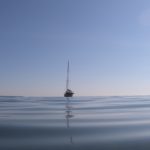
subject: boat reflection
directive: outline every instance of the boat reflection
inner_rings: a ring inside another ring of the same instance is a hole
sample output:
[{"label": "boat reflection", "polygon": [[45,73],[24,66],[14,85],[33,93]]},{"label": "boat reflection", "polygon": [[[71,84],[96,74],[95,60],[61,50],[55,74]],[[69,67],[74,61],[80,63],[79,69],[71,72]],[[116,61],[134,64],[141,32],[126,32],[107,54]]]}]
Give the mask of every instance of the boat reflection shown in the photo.
[{"label": "boat reflection", "polygon": [[73,144],[73,138],[71,130],[70,119],[74,117],[73,112],[72,114],[72,110],[71,101],[70,102],[71,99],[67,97],[66,100],[66,126],[68,130],[69,136],[69,143],[72,144]]}]

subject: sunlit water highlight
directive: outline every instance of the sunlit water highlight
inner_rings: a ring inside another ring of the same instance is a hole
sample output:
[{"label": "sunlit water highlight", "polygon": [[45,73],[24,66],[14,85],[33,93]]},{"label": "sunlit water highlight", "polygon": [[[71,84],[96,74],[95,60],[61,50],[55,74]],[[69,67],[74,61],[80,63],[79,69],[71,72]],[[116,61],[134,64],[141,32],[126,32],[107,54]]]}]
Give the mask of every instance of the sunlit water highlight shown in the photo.
[{"label": "sunlit water highlight", "polygon": [[4,97],[0,96],[0,150],[66,150],[66,149],[70,150],[74,149],[78,150],[82,149],[93,150],[146,150],[150,150],[150,96],[141,96],[121,97],[117,96],[113,97],[76,97],[68,99],[59,97]]}]

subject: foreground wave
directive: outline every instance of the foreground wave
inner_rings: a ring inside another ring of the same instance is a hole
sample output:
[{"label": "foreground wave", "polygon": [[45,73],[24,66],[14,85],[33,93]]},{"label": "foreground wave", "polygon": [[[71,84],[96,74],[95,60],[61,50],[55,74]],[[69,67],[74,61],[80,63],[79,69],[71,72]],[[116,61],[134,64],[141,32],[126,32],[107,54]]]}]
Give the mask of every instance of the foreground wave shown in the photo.
[{"label": "foreground wave", "polygon": [[150,149],[150,96],[134,96],[122,97],[118,96],[110,97],[77,97],[69,99],[58,97],[19,97],[11,96],[13,97],[1,96],[0,99],[0,150],[62,150],[71,149],[104,150],[134,150],[132,149],[141,150]]}]

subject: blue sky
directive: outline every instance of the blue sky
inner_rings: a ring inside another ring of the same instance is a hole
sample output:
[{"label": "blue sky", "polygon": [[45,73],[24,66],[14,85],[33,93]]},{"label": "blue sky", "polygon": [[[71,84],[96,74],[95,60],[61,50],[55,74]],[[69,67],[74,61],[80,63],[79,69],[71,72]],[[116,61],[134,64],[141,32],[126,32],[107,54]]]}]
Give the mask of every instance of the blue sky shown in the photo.
[{"label": "blue sky", "polygon": [[150,95],[150,0],[0,0],[0,87],[0,95],[13,95],[36,96],[62,96],[65,89],[66,69],[67,60],[69,59],[71,67],[71,87],[75,92],[77,96],[89,95],[93,96],[106,95]]}]

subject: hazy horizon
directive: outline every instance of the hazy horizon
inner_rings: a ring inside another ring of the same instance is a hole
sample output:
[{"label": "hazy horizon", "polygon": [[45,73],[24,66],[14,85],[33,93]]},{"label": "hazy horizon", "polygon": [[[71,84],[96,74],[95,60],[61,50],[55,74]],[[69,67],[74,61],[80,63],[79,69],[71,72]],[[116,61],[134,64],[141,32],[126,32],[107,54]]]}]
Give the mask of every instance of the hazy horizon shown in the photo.
[{"label": "hazy horizon", "polygon": [[69,58],[71,70],[70,74],[71,78],[71,89],[75,92],[75,96],[96,96],[139,95],[150,95],[150,58],[149,60],[150,52],[150,1],[146,0],[96,0],[12,0],[0,0],[0,18],[1,22],[0,27],[0,67],[1,71],[0,76],[0,95],[11,96],[62,96],[65,90],[66,74],[67,61]]}]

